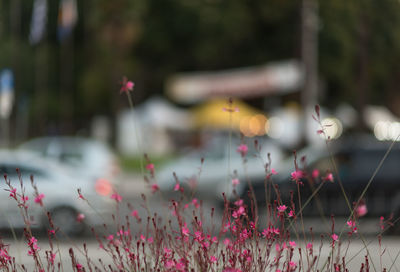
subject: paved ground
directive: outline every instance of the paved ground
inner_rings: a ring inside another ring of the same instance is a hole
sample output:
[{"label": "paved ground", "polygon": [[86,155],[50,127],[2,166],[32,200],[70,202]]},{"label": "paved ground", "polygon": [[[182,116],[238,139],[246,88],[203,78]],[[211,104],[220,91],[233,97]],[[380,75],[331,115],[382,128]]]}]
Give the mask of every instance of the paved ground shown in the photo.
[{"label": "paved ground", "polygon": [[[400,271],[400,260],[396,259],[400,249],[400,239],[397,237],[384,238],[382,242],[382,247],[380,248],[376,238],[369,237],[366,241],[372,241],[368,248],[370,255],[370,271],[382,271],[381,266],[388,269],[387,271]],[[86,261],[84,255],[79,251],[83,251],[82,240],[74,240],[70,241],[61,242],[59,246],[63,263],[64,271],[72,271],[71,266],[71,262],[68,251],[72,247],[79,262],[85,265]],[[368,254],[364,248],[363,244],[360,240],[352,241],[346,256],[347,264],[349,271],[360,271],[360,263],[364,261],[364,256]],[[28,267],[28,271],[31,271],[34,263],[31,257],[27,253],[27,249],[25,243],[21,242],[17,242],[10,240],[5,241],[11,245],[9,253],[16,257],[18,263],[23,263]],[[99,248],[98,244],[95,240],[89,239],[85,239],[88,249],[90,259],[97,264],[99,264],[98,260],[100,257],[105,264],[112,264],[112,260],[108,254]],[[330,254],[330,250],[325,245],[320,256],[319,265],[320,269],[322,267]],[[45,239],[39,239],[38,245],[41,247],[40,255],[44,258],[44,252],[48,249],[47,244]],[[344,254],[346,246],[345,242],[341,251]],[[318,243],[315,243],[315,248],[318,248]],[[383,252],[381,260],[380,258],[380,252]],[[307,262],[305,258],[303,262]]]}]

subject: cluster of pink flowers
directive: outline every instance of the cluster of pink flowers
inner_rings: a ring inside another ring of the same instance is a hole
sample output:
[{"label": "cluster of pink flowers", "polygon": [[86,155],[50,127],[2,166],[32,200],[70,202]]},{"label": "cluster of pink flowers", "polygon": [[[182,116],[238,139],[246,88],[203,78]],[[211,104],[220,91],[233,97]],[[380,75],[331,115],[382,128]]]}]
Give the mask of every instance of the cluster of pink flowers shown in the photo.
[{"label": "cluster of pink flowers", "polygon": [[274,236],[276,236],[280,235],[280,230],[281,229],[277,228],[271,226],[269,227],[268,228],[263,230],[262,234],[264,238],[270,239]]},{"label": "cluster of pink flowers", "polygon": [[8,251],[3,244],[3,248],[0,249],[0,267],[3,266],[7,266],[8,262],[11,260],[11,256],[9,255]]},{"label": "cluster of pink flowers", "polygon": [[243,205],[243,200],[239,200],[235,202],[235,206],[238,208],[234,210],[232,214],[232,217],[237,218],[246,214],[245,207]]},{"label": "cluster of pink flowers", "polygon": [[351,220],[350,220],[346,222],[347,226],[350,230],[348,233],[350,235],[354,233],[358,233],[357,232],[356,222]]},{"label": "cluster of pink flowers", "polygon": [[35,255],[40,249],[40,248],[37,244],[37,240],[36,238],[32,236],[28,242],[28,246],[30,249],[28,251],[28,255]]},{"label": "cluster of pink flowers", "polygon": [[291,173],[291,179],[297,183],[295,184],[299,184],[302,185],[303,183],[302,184],[301,180],[304,176],[303,171],[299,170],[297,170]]}]

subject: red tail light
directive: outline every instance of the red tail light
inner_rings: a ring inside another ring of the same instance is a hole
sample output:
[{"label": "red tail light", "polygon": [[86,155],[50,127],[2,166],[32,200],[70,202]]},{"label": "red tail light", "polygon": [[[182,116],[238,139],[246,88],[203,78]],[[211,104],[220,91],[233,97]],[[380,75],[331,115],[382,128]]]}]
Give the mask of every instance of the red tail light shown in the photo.
[{"label": "red tail light", "polygon": [[110,195],[113,190],[112,185],[108,180],[103,178],[100,178],[96,180],[95,187],[95,191],[100,195],[105,196]]}]

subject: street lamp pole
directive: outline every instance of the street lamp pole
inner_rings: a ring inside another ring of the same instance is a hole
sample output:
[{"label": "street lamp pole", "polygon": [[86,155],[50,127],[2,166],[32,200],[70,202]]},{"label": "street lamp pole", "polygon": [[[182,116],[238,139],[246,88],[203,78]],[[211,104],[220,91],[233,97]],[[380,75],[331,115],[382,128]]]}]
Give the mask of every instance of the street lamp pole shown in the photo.
[{"label": "street lamp pole", "polygon": [[303,110],[303,120],[304,124],[303,129],[303,138],[306,144],[309,144],[311,140],[309,136],[312,132],[313,124],[312,125],[313,120],[311,117],[313,113],[315,105],[318,103],[318,23],[318,4],[317,0],[302,0],[301,13],[301,55],[303,66],[305,73],[303,89],[301,93],[301,102]]}]

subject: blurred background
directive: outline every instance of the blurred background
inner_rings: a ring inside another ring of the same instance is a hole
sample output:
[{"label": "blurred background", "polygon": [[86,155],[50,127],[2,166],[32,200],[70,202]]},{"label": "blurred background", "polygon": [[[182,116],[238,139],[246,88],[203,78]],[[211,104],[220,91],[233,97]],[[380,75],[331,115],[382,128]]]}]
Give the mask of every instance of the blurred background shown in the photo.
[{"label": "blurred background", "polygon": [[[132,180],[139,171],[142,152],[148,153],[157,170],[165,166],[157,176],[161,189],[172,190],[175,183],[171,172],[177,171],[177,176],[191,184],[200,181],[205,185],[203,193],[217,199],[233,177],[241,179],[242,160],[235,150],[241,141],[249,145],[248,165],[253,179],[263,185],[267,153],[271,153],[274,164],[282,175],[281,180],[287,182],[293,165],[292,150],[324,145],[324,137],[345,142],[356,151],[338,151],[347,163],[366,157],[362,151],[376,143],[383,143],[369,160],[377,165],[377,154],[383,155],[389,141],[397,140],[400,130],[400,6],[399,0],[341,0],[329,1],[307,0],[113,0],[0,0],[0,146],[31,152],[61,163],[84,179],[91,180],[97,194],[109,197],[112,192],[113,177],[122,169],[126,180]],[[386,192],[397,190],[398,171],[397,163],[392,163],[389,172],[397,173],[382,179],[390,185],[379,197],[384,200]],[[136,84],[132,93],[134,108],[130,108],[125,93],[119,94],[124,75]],[[315,104],[321,105],[321,124],[326,126],[326,135],[318,135],[319,124],[313,118]],[[6,153],[0,163],[8,163],[4,169],[15,169],[15,161]],[[325,160],[324,154],[315,151],[311,164],[318,165],[318,160]],[[400,202],[382,207],[377,213],[389,207],[400,212]],[[200,174],[201,156],[206,158],[201,181]],[[125,193],[141,191],[131,186],[120,191]],[[256,164],[257,156],[263,158],[257,169],[250,168]],[[252,143],[256,138],[262,149],[254,148]],[[358,183],[364,186],[367,179],[363,176]],[[245,194],[246,188],[242,186],[240,194]],[[392,195],[391,199],[400,197],[400,193]],[[362,189],[354,187],[357,195]],[[227,140],[232,131],[232,142]]]},{"label": "blurred background", "polygon": [[118,94],[123,75],[136,83],[133,97],[140,129],[149,141],[144,142],[146,153],[161,155],[172,154],[177,148],[199,144],[201,130],[229,130],[229,118],[224,118],[222,108],[227,107],[227,97],[233,97],[233,106],[241,109],[233,121],[233,128],[247,137],[258,135],[279,139],[280,144],[289,149],[304,145],[316,135],[305,117],[310,117],[315,103],[322,105],[323,118],[331,118],[325,122],[333,123],[332,138],[355,131],[373,133],[380,140],[388,139],[400,131],[398,120],[400,113],[399,71],[400,43],[400,2],[395,0],[373,1],[327,1],[305,0],[301,1],[277,0],[266,1],[198,0],[114,0],[80,0],[0,0],[0,48],[2,141],[3,145],[15,146],[29,138],[46,135],[76,135],[93,137],[110,143],[120,153],[128,157],[138,155],[126,97]]}]

